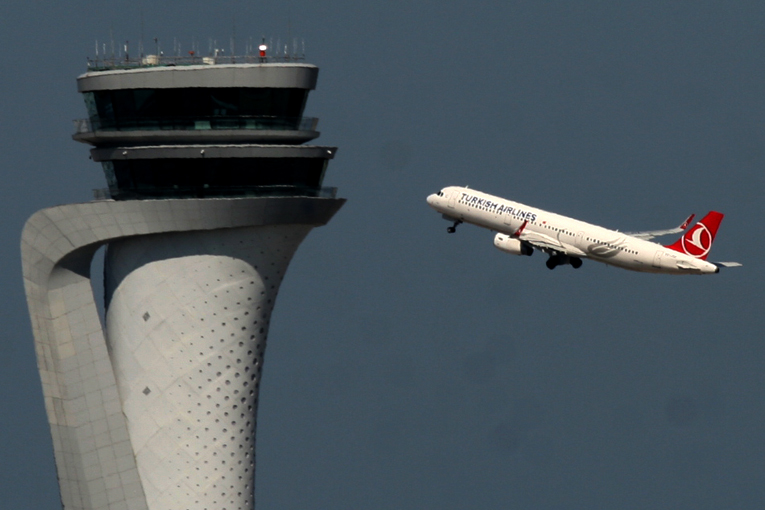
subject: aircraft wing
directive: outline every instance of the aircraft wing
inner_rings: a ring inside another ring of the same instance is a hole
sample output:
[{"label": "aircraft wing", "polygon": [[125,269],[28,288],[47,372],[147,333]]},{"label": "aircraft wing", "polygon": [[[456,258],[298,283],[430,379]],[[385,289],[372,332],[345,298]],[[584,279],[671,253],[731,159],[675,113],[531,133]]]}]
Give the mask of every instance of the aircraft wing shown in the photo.
[{"label": "aircraft wing", "polygon": [[582,257],[587,255],[584,252],[573,246],[561,242],[557,239],[540,233],[523,231],[514,236],[541,251],[548,252],[552,251],[569,256]]},{"label": "aircraft wing", "polygon": [[659,236],[678,233],[684,231],[688,227],[695,216],[695,214],[691,214],[686,220],[677,227],[672,229],[648,231],[634,232],[626,232],[624,233],[633,237],[645,240],[649,240]]}]

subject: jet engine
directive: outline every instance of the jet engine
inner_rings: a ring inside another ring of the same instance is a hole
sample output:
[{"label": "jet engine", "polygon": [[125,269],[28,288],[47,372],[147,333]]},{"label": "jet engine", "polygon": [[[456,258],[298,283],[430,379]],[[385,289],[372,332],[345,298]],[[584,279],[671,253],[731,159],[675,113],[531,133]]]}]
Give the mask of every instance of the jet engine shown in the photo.
[{"label": "jet engine", "polygon": [[504,252],[515,255],[522,255],[531,256],[533,253],[533,248],[529,245],[517,239],[502,233],[497,233],[494,239],[494,246]]}]

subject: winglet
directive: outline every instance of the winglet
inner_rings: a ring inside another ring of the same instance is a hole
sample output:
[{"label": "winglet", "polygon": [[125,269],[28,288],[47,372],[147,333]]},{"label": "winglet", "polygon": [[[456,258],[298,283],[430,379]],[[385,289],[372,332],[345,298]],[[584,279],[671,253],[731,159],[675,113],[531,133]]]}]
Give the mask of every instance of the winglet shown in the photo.
[{"label": "winglet", "polygon": [[684,230],[688,227],[695,216],[695,214],[691,214],[678,228],[680,231]]},{"label": "winglet", "polygon": [[519,238],[523,231],[526,227],[528,223],[528,220],[527,220],[522,223],[522,224],[512,236],[512,237]]}]

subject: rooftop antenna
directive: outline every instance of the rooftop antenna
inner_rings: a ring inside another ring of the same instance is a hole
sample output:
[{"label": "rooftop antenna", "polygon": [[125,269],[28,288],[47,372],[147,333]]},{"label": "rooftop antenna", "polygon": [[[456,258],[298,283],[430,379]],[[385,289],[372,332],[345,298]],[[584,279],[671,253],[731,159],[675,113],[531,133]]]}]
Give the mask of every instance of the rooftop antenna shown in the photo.
[{"label": "rooftop antenna", "polygon": [[98,59],[99,53],[99,45],[97,39],[95,42],[95,53],[96,59]]},{"label": "rooftop antenna", "polygon": [[268,47],[265,43],[265,38],[263,35],[261,44],[259,45],[259,49],[258,53],[259,57],[259,62],[262,63],[266,63],[268,59],[267,58],[267,51]]},{"label": "rooftop antenna", "polygon": [[232,34],[230,42],[230,49],[232,58],[236,55],[235,51],[236,35],[236,5],[239,2],[236,2],[234,12],[232,16]]},{"label": "rooftop antenna", "polygon": [[[290,42],[291,36],[291,7],[292,6],[288,7],[288,15],[287,38],[286,43]],[[285,52],[287,57],[289,57],[289,53],[287,49],[287,44],[285,44]]]},{"label": "rooftop antenna", "polygon": [[236,15],[239,10],[239,1],[237,0],[234,3],[234,11],[231,17],[231,59],[236,55]]},{"label": "rooftop antenna", "polygon": [[144,54],[143,44],[144,38],[144,19],[143,10],[141,7],[140,16],[140,34],[139,47],[138,49],[140,58],[143,58]]}]

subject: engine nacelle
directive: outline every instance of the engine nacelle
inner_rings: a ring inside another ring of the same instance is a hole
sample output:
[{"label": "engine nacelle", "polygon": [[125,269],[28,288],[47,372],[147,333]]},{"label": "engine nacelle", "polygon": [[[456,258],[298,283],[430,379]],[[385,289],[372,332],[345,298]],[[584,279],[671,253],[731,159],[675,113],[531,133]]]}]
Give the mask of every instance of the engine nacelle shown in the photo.
[{"label": "engine nacelle", "polygon": [[529,245],[517,239],[502,233],[497,233],[494,239],[494,245],[502,251],[514,255],[524,255],[529,256],[533,254],[533,248]]}]

